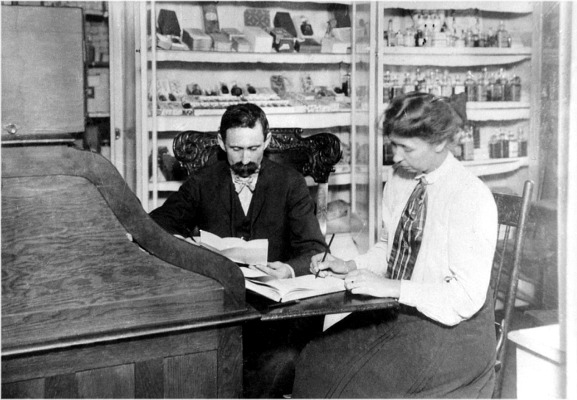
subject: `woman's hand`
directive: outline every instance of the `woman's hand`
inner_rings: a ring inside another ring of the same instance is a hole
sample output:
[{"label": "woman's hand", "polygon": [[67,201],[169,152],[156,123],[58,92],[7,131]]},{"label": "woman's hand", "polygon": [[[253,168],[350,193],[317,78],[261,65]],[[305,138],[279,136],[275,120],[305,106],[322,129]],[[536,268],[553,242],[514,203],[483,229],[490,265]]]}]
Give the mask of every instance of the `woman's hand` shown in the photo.
[{"label": "woman's hand", "polygon": [[400,294],[400,281],[388,279],[378,275],[370,271],[362,269],[361,270],[357,269],[349,273],[345,278],[345,288],[354,294],[367,295],[377,297],[388,297],[399,298]]},{"label": "woman's hand", "polygon": [[291,267],[287,264],[277,261],[275,262],[268,262],[267,265],[253,265],[259,270],[278,279],[292,278],[292,271]]},{"label": "woman's hand", "polygon": [[345,261],[329,254],[328,253],[324,261],[320,261],[324,258],[324,253],[320,253],[311,258],[310,270],[313,275],[320,277],[332,276],[344,279],[345,275],[356,268],[354,261]]}]

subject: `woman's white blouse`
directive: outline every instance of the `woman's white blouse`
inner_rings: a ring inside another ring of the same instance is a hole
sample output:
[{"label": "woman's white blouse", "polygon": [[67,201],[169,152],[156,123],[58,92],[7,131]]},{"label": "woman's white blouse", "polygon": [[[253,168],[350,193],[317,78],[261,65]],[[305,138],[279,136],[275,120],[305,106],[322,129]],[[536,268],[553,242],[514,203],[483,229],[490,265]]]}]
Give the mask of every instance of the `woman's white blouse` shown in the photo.
[{"label": "woman's white blouse", "polygon": [[[427,183],[427,214],[422,242],[411,279],[402,281],[399,303],[415,307],[423,314],[445,325],[454,325],[474,315],[482,306],[486,298],[497,237],[497,210],[492,194],[486,185],[470,172],[449,153],[441,166],[425,176]],[[377,244],[366,253],[354,259],[358,268],[366,268],[384,276],[396,229],[402,212],[417,182],[415,179],[406,179],[394,173],[384,187],[382,208],[383,218],[382,234]]]}]

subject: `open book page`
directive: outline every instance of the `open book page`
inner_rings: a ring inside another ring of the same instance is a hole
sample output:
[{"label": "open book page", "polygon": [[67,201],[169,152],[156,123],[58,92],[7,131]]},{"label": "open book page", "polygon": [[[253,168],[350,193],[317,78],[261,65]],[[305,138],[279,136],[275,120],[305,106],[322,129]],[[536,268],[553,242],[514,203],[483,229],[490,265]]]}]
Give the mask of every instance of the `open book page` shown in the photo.
[{"label": "open book page", "polygon": [[222,238],[212,233],[200,230],[200,244],[205,247],[214,251],[228,258],[232,261],[237,263],[253,265],[258,264],[262,265],[267,263],[268,251],[268,239],[259,239],[246,241],[241,238],[231,237]]},{"label": "open book page", "polygon": [[277,279],[263,273],[252,270],[248,268],[240,267],[245,277],[246,289],[255,292],[277,302],[283,302],[337,292],[345,290],[344,281],[335,277],[317,278],[312,274],[286,279]]}]

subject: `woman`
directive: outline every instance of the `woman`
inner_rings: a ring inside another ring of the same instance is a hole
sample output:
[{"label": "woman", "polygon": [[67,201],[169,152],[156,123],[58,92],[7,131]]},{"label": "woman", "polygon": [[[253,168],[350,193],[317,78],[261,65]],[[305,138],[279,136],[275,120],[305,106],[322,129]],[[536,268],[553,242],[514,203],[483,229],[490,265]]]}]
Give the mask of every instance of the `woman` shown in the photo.
[{"label": "woman", "polygon": [[355,294],[398,298],[400,310],[354,313],[330,328],[320,337],[308,344],[297,363],[293,397],[397,398],[406,397],[430,398],[435,397],[491,397],[494,384],[495,341],[494,314],[488,287],[497,232],[497,210],[490,190],[454,158],[450,150],[460,129],[461,120],[447,100],[424,93],[410,93],[394,99],[385,114],[384,132],[392,142],[395,165],[383,193],[383,231],[378,243],[365,254],[348,261],[329,256],[323,263],[321,254],[312,258],[310,271],[321,276],[331,275],[344,277],[346,289]]}]

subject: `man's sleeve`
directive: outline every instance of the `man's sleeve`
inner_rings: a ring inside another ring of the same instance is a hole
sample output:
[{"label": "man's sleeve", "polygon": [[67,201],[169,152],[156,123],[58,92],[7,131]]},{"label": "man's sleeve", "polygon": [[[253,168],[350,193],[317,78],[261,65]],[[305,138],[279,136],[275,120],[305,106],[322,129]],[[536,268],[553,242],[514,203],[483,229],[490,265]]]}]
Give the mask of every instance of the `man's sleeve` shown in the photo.
[{"label": "man's sleeve", "polygon": [[288,219],[290,227],[290,240],[293,257],[286,262],[294,269],[296,276],[304,275],[310,273],[310,261],[312,256],[325,251],[326,245],[325,241],[315,214],[315,206],[310,194],[309,190],[303,177],[299,176],[291,185],[289,192],[288,205]]},{"label": "man's sleeve", "polygon": [[194,179],[190,179],[180,187],[178,191],[170,195],[163,205],[152,211],[150,215],[156,222],[168,232],[172,234],[178,234],[185,237],[191,236],[192,230],[196,225],[196,212],[198,195],[196,195],[198,185],[196,185]]}]

